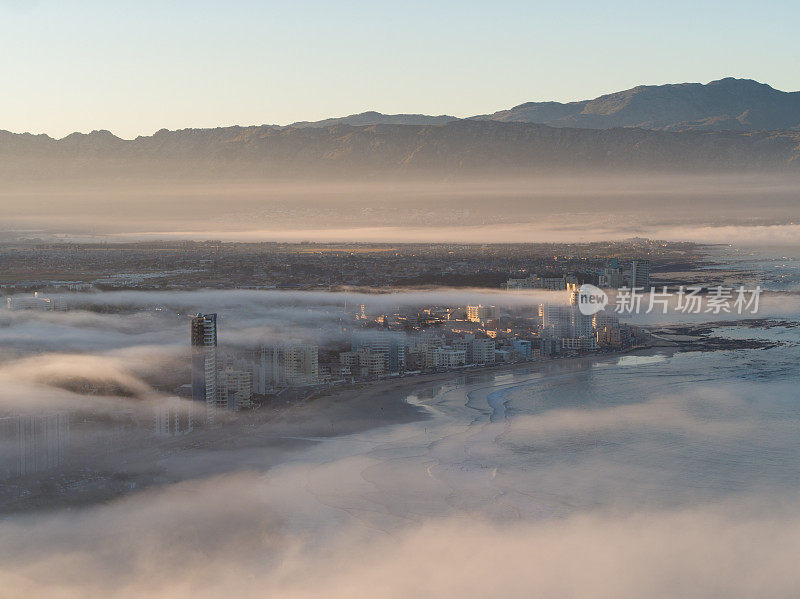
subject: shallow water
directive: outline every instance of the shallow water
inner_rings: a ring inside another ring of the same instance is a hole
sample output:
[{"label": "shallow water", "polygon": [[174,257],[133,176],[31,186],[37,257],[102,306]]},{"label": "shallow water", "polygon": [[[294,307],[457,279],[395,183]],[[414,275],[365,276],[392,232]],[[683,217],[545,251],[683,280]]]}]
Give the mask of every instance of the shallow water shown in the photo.
[{"label": "shallow water", "polygon": [[541,371],[462,377],[409,397],[410,402],[424,407],[432,419],[417,423],[387,427],[359,435],[326,441],[299,458],[313,469],[326,468],[347,471],[350,484],[337,485],[333,500],[325,486],[313,492],[323,508],[347,510],[347,515],[381,529],[432,515],[444,515],[465,510],[491,518],[518,519],[561,516],[588,509],[646,509],[677,508],[751,496],[777,501],[794,498],[800,489],[800,391],[800,329],[777,327],[764,331],[785,344],[772,349],[623,356],[597,360],[557,361],[542,365]]}]

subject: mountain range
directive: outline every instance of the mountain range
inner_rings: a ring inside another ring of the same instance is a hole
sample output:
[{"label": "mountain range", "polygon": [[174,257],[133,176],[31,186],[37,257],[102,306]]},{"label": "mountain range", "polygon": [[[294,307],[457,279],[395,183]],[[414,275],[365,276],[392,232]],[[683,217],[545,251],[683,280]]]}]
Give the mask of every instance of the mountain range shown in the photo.
[{"label": "mountain range", "polygon": [[531,122],[560,127],[575,127],[599,129],[630,127],[675,131],[692,130],[734,130],[739,131],[800,130],[800,92],[784,92],[753,80],[727,78],[704,84],[688,83],[652,86],[641,86],[583,101],[563,104],[555,102],[529,102],[509,109],[473,118],[511,122]]},{"label": "mountain range", "polygon": [[[800,130],[800,92],[784,92],[753,80],[726,78],[705,84],[693,83],[642,86],[601,96],[594,99],[566,103],[552,102],[529,102],[490,114],[473,116],[469,119],[533,123],[559,127],[602,129],[628,127],[675,131],[690,130],[724,130],[747,131],[778,130]],[[458,119],[448,115],[432,116],[415,114],[399,115],[387,115],[373,111],[321,121],[292,123],[292,126],[323,127],[338,124],[360,125],[383,124],[401,124],[418,125],[441,124]]]},{"label": "mountain range", "polygon": [[580,103],[528,103],[494,114],[462,119],[446,116],[362,114],[285,126],[270,125],[165,131],[124,141],[107,131],[76,133],[57,140],[45,135],[17,134],[0,130],[0,176],[6,179],[46,179],[52,177],[254,177],[381,176],[425,173],[434,175],[574,171],[695,171],[788,170],[800,172],[800,92],[786,93],[750,80],[725,79],[704,85],[690,84],[639,87]]}]

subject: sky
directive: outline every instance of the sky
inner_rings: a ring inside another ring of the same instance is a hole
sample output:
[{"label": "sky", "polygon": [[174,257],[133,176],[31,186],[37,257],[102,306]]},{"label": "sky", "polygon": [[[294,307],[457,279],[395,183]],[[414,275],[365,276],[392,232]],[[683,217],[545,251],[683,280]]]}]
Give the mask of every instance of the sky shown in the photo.
[{"label": "sky", "polygon": [[309,1],[193,1],[0,0],[0,71],[4,81],[0,98],[0,129],[63,136],[75,131],[109,130],[126,139],[162,129],[288,123],[375,110],[387,113],[449,114],[460,117],[492,112],[528,101],[585,99],[641,84],[706,82],[728,76],[752,78],[786,91],[800,90],[800,5],[793,1],[751,3],[739,2],[590,2],[581,0],[565,3],[510,0],[502,3],[463,0],[459,2]]}]

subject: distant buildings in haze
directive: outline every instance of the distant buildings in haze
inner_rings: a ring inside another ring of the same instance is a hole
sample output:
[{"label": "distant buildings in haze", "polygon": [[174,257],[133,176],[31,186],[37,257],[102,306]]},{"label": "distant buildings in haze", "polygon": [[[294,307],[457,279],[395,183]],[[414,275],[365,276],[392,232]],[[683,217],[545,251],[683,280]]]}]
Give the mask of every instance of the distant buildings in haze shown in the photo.
[{"label": "distant buildings in haze", "polygon": [[496,317],[496,310],[495,306],[485,306],[478,304],[480,305],[471,305],[466,307],[467,320],[471,322],[485,322]]},{"label": "distant buildings in haze", "polygon": [[507,289],[529,289],[566,290],[577,285],[577,278],[570,275],[566,275],[558,277],[543,277],[535,274],[526,278],[508,279],[506,286]]},{"label": "distant buildings in haze", "polygon": [[6,302],[8,310],[31,310],[48,311],[57,309],[57,303],[53,300],[40,295],[38,291],[31,296],[13,296],[7,298]]},{"label": "distant buildings in haze", "polygon": [[63,463],[69,440],[69,421],[67,412],[54,412],[56,413],[15,415],[0,418],[0,454],[3,458],[0,468],[0,477],[23,476],[48,470]]}]

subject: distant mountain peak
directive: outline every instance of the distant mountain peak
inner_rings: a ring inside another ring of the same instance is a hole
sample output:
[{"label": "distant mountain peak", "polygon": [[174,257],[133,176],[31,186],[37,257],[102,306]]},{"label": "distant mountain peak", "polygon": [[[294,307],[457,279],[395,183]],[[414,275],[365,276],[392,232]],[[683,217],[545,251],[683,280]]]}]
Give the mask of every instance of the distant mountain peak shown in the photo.
[{"label": "distant mountain peak", "polygon": [[537,123],[558,127],[571,127],[601,129],[620,127],[634,127],[675,131],[684,130],[733,130],[744,131],[767,130],[800,130],[800,92],[783,92],[756,80],[727,77],[706,83],[684,83],[660,85],[642,85],[600,96],[595,99],[568,103],[548,102],[526,102],[510,109],[473,117],[474,119]]},{"label": "distant mountain peak", "polygon": [[[745,78],[725,77],[710,82],[705,85],[712,86],[717,85],[740,86],[744,86],[764,88],[774,89],[769,85],[750,78]],[[699,86],[704,84],[695,84]]]},{"label": "distant mountain peak", "polygon": [[340,124],[357,126],[368,125],[442,125],[459,119],[453,116],[445,115],[432,116],[421,114],[398,114],[390,115],[372,110],[342,117],[336,117],[313,122],[303,121],[292,123],[291,127],[299,128],[308,127],[326,127]]}]

